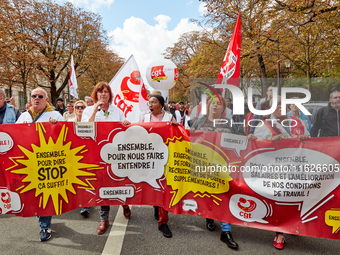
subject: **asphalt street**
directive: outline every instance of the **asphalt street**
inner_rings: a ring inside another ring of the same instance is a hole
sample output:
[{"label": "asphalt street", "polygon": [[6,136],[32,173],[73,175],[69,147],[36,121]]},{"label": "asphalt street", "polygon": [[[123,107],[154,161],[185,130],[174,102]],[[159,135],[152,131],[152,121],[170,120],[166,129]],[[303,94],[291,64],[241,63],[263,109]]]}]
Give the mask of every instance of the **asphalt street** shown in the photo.
[{"label": "asphalt street", "polygon": [[38,255],[61,255],[68,254],[75,255],[148,254],[173,254],[177,255],[185,254],[297,254],[301,255],[308,254],[339,254],[340,240],[321,239],[287,234],[285,248],[280,251],[275,249],[272,244],[274,232],[233,225],[232,233],[240,248],[236,251],[229,248],[219,240],[221,230],[219,222],[215,222],[218,228],[213,232],[206,231],[204,218],[186,215],[179,215],[169,214],[169,226],[173,234],[173,238],[165,238],[157,227],[157,222],[153,217],[153,208],[149,206],[132,206],[132,216],[128,221],[123,216],[121,207],[111,205],[110,220],[110,227],[104,235],[96,235],[96,229],[99,224],[98,207],[90,208],[90,216],[85,218],[79,214],[79,209],[52,218],[52,238],[46,242],[39,242],[39,230],[37,217],[23,218],[10,215],[0,215],[1,230],[0,241],[0,254],[9,255],[31,254]]}]

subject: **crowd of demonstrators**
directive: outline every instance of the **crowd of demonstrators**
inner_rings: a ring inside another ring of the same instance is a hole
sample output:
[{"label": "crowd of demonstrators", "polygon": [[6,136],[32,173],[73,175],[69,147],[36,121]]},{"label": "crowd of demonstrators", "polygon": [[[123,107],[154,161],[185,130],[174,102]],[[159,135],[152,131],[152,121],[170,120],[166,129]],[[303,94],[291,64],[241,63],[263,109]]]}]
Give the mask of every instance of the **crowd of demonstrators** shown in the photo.
[{"label": "crowd of demonstrators", "polygon": [[[45,122],[49,122],[53,124],[57,123],[59,121],[63,121],[62,116],[52,108],[48,102],[48,97],[47,93],[44,89],[40,88],[35,88],[31,93],[31,103],[32,105],[29,110],[21,114],[16,123],[26,123]],[[40,240],[43,241],[50,239],[51,235],[51,222],[52,216],[38,216],[39,220],[40,234]]]},{"label": "crowd of demonstrators", "polygon": [[[112,104],[113,99],[113,95],[110,86],[105,82],[99,82],[95,87],[93,91],[91,96],[93,99],[94,105],[87,107],[83,112],[81,122],[98,122],[117,121],[122,122],[123,127],[131,123],[124,119],[123,112]],[[97,229],[97,233],[101,234],[105,233],[109,224],[109,216],[110,206],[100,206],[99,212],[100,216],[100,224]],[[126,218],[130,218],[131,214],[130,209],[128,205],[123,205],[123,213]]]},{"label": "crowd of demonstrators", "polygon": [[[223,121],[223,124],[215,125],[214,120],[219,119],[227,120],[225,119],[224,114],[227,108],[227,104],[225,99],[221,97],[222,105],[219,100],[216,96],[214,98],[216,103],[215,104],[213,98],[209,98],[207,105],[207,115],[199,118],[195,121],[193,125],[190,129],[190,132],[194,132],[196,130],[203,130],[222,133],[239,134],[235,126],[231,126],[228,122]],[[221,241],[227,244],[230,248],[234,249],[238,249],[238,244],[234,241],[231,232],[231,227],[230,223],[225,222],[221,222],[221,226],[222,232],[220,238]],[[208,219],[207,217],[206,222],[206,226],[209,231],[215,231],[215,224],[213,219]]]},{"label": "crowd of demonstrators", "polygon": [[[178,124],[172,114],[165,111],[164,109],[165,101],[164,103],[164,98],[160,95],[154,95],[156,94],[149,96],[149,101],[148,103],[150,112],[143,116],[140,122],[142,123],[147,122],[166,122],[170,121],[173,125],[177,126]],[[162,232],[164,237],[170,238],[172,237],[172,233],[168,226],[168,212],[162,207],[154,206],[154,215],[156,220],[158,220],[158,229]]]},{"label": "crowd of demonstrators", "polygon": [[[239,134],[238,126],[230,124],[233,122],[224,122],[214,126],[214,120],[220,119],[246,123],[243,131],[250,141],[258,139],[265,139],[279,142],[283,139],[289,139],[296,138],[301,141],[308,139],[310,136],[315,137],[340,136],[340,92],[336,91],[330,93],[329,104],[318,111],[312,126],[308,117],[301,112],[296,105],[292,104],[288,106],[290,110],[285,116],[281,114],[281,97],[277,97],[277,104],[272,114],[263,116],[253,116],[245,104],[245,115],[232,115],[232,100],[228,98],[224,99],[217,89],[221,102],[217,96],[207,99],[207,114],[203,116],[201,103],[197,106],[180,101],[177,107],[175,101],[170,101],[170,106],[166,109],[166,105],[160,91],[155,90],[149,96],[149,108],[150,112],[141,117],[140,122],[160,122],[167,121],[176,126],[181,124],[192,132],[196,130],[203,130],[222,133]],[[50,104],[47,92],[41,88],[34,89],[31,93],[31,103],[26,104],[26,111],[22,113],[12,105],[6,102],[5,93],[0,88],[0,124],[46,122],[54,124],[60,121],[86,122],[119,121],[125,126],[131,123],[124,119],[123,112],[112,104],[113,96],[110,86],[105,82],[100,82],[95,87],[90,98],[85,96],[85,101],[80,100],[73,103],[68,103],[66,108],[62,98],[58,98],[55,111]],[[154,206],[154,216],[158,221],[158,228],[167,239],[173,236],[168,224],[168,212],[162,207]],[[51,224],[52,216],[39,216],[40,240],[45,241],[51,238]],[[219,239],[233,249],[237,249],[238,245],[233,239],[231,232],[231,225],[226,222],[221,222],[222,233]],[[105,233],[109,224],[109,216],[110,206],[100,206],[99,210],[100,218],[100,224],[96,231],[98,235]],[[256,109],[267,110],[273,107],[272,85],[267,89],[267,97],[260,100],[256,105]],[[273,243],[276,249],[284,249],[284,234],[277,231]],[[214,220],[206,218],[206,227],[210,232],[216,229]],[[128,205],[123,205],[123,213],[126,218],[130,218],[131,212]],[[87,207],[83,207],[80,212],[82,216],[87,216],[89,212]],[[281,125],[283,120],[296,123],[296,125]],[[250,120],[251,125],[255,125],[253,134],[248,124]],[[251,118],[262,120],[259,124]]]}]

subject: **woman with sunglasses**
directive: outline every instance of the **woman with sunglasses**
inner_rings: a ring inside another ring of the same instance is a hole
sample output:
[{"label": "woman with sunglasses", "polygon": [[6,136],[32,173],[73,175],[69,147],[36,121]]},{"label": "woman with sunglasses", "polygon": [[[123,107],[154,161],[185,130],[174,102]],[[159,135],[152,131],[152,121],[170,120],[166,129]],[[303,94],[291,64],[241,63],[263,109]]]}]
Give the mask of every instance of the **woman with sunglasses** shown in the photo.
[{"label": "woman with sunglasses", "polygon": [[[107,82],[99,82],[95,87],[91,95],[95,104],[86,108],[83,112],[81,122],[95,122],[110,121],[112,122],[117,121],[122,122],[123,126],[130,124],[130,121],[124,120],[124,116],[122,111],[112,104],[113,99],[113,95],[110,87]],[[101,221],[99,226],[97,229],[97,234],[101,234],[105,233],[109,224],[109,216],[110,206],[100,206],[99,212]],[[126,218],[130,218],[131,214],[130,209],[128,205],[122,205],[123,209],[123,213]]]},{"label": "woman with sunglasses", "polygon": [[86,103],[82,100],[77,101],[74,105],[74,110],[75,108],[74,114],[75,112],[75,116],[74,118],[70,118],[66,121],[71,122],[81,122],[82,118],[83,112],[84,111],[86,107]]},{"label": "woman with sunglasses", "polygon": [[[82,100],[78,100],[74,105],[75,112],[74,110],[75,117],[67,119],[68,122],[81,122],[83,111],[84,111],[86,107],[86,103]],[[85,217],[87,217],[88,216],[90,212],[89,211],[89,207],[83,207],[82,209],[81,207],[80,214]]]}]

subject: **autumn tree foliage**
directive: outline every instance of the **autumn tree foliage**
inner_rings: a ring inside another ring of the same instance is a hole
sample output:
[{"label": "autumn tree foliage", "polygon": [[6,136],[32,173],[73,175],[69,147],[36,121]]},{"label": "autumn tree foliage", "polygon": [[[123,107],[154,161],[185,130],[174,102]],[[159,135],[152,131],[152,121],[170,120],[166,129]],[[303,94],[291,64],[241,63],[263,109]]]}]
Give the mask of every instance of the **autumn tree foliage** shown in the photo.
[{"label": "autumn tree foliage", "polygon": [[[76,73],[78,77],[84,76],[78,84],[79,91],[84,92],[82,87],[94,86],[93,73],[101,73],[95,80],[99,79],[109,81],[122,63],[122,59],[115,53],[109,50],[107,36],[101,24],[101,17],[97,14],[75,7],[70,3],[60,5],[51,1],[27,0],[5,0],[0,3],[0,33],[1,38],[0,47],[1,70],[2,82],[6,84],[22,84],[25,93],[28,85],[34,87],[38,86],[46,88],[51,94],[50,98],[53,103],[60,95],[69,82],[69,68],[71,56],[73,55],[75,64]],[[113,68],[106,72],[101,72],[104,64]]]}]

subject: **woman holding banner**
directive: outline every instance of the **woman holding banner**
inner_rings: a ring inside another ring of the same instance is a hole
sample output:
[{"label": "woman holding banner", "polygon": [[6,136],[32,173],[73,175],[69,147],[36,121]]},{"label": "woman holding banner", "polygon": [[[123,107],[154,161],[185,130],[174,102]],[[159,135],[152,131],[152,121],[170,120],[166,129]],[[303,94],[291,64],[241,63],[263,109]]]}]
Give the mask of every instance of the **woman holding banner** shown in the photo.
[{"label": "woman holding banner", "polygon": [[[194,130],[203,130],[222,133],[239,134],[236,127],[234,124],[231,128],[226,120],[223,124],[214,124],[214,120],[227,119],[223,117],[226,109],[227,108],[227,104],[224,98],[220,97],[221,103],[217,95],[213,98],[209,98],[207,105],[207,115],[200,118],[195,121],[192,128],[190,128],[190,132],[194,132]],[[221,226],[222,232],[220,238],[221,241],[227,244],[229,248],[238,249],[238,245],[233,239],[231,232],[231,224],[226,222],[221,222]],[[207,217],[206,222],[206,226],[209,231],[215,231],[215,224],[213,219],[208,219]]]},{"label": "woman holding banner", "polygon": [[[161,122],[165,121],[166,122],[170,121],[173,125],[177,126],[178,124],[175,119],[173,115],[170,113],[165,112],[163,109],[165,104],[164,99],[162,96],[158,95],[152,95],[149,100],[149,105],[150,113],[147,114],[143,116],[141,121],[139,122]],[[158,221],[158,229],[162,232],[164,237],[170,238],[172,237],[172,233],[168,226],[168,212],[162,207],[154,206],[155,212],[155,217]]]},{"label": "woman holding banner", "polygon": [[[297,138],[300,142],[301,141],[308,139],[310,135],[304,122],[300,119],[294,116],[290,116],[288,120],[286,115],[281,114],[281,98],[282,97],[278,96],[277,103],[275,110],[270,117],[271,125],[268,120],[265,120],[263,125],[259,124],[256,126],[254,134],[250,134],[248,137],[249,140],[264,139],[271,140],[277,142],[281,141],[283,139]],[[276,232],[273,244],[276,249],[282,250],[284,247],[285,238],[282,232]],[[273,98],[269,102],[269,108],[271,108],[273,104]],[[286,120],[290,121],[284,126],[282,123]],[[294,126],[293,122],[297,123]]]},{"label": "woman holding banner", "polygon": [[[71,118],[66,121],[70,122],[81,122],[82,116],[84,111],[86,107],[86,103],[82,100],[79,100],[74,104],[74,108],[75,118]],[[85,217],[87,217],[88,216],[90,212],[89,211],[89,207],[83,207],[82,209],[81,207],[80,214]]]},{"label": "woman holding banner", "polygon": [[[110,86],[105,82],[99,82],[95,87],[93,91],[91,96],[95,104],[86,108],[83,113],[81,121],[84,122],[90,122],[113,121],[117,121],[122,122],[123,126],[130,124],[130,122],[124,119],[122,111],[113,105],[112,106],[113,96]],[[97,229],[97,234],[101,234],[105,233],[109,224],[108,218],[109,216],[110,206],[100,206],[99,212],[101,221],[100,225]],[[126,218],[130,218],[131,214],[130,209],[128,205],[123,205],[123,213]]]}]

